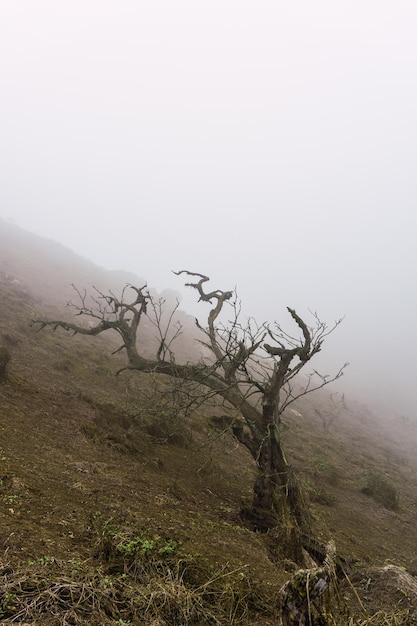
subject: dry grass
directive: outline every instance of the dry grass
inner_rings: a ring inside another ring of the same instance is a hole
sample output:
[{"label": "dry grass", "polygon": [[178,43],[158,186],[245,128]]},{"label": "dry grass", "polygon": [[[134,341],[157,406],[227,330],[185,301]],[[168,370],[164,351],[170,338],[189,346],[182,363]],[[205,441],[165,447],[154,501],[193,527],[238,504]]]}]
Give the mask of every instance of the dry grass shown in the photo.
[{"label": "dry grass", "polygon": [[[35,561],[14,566],[6,551],[0,565],[0,624],[23,623],[33,626],[132,626],[137,623],[146,626],[239,626],[278,624],[276,594],[264,599],[265,606],[264,619],[252,611],[255,591],[244,568],[232,569],[226,564],[216,569],[198,555],[161,554],[159,545],[167,547],[167,542],[157,542],[150,552],[125,548],[133,542],[130,529],[112,529],[106,520],[99,528],[96,523],[94,549],[100,551],[101,558],[67,561],[44,557]],[[334,562],[328,559],[323,567],[298,571],[284,589],[284,597],[288,598],[288,589],[296,589],[299,599],[303,598],[305,623],[332,626],[410,626],[417,623],[417,618],[410,608],[391,610],[380,610],[368,615],[360,597],[360,589],[356,589],[347,576],[345,581],[356,598],[359,613],[355,616],[351,615],[335,574]],[[387,573],[401,578],[404,589],[412,578],[398,570],[382,569],[377,571],[382,585]],[[327,590],[317,598],[312,591],[319,577],[325,578],[329,585]],[[294,624],[291,620],[283,614],[283,624]]]},{"label": "dry grass", "polygon": [[348,626],[410,626],[413,624],[417,623],[410,615],[409,610],[400,610],[395,612],[391,612],[379,611],[372,616],[357,620],[351,619],[349,621]]},{"label": "dry grass", "polygon": [[0,584],[1,593],[0,618],[9,623],[25,621],[34,624],[45,624],[49,626],[68,625],[80,625],[135,624],[168,626],[205,624],[216,626],[250,623],[250,610],[248,604],[248,595],[237,582],[243,570],[231,570],[225,565],[217,571],[212,571],[201,585],[192,585],[188,580],[187,562],[178,561],[169,565],[151,559],[128,569],[130,574],[109,573],[100,567],[93,567],[91,563],[75,564],[54,560],[43,564],[37,563],[14,568],[3,562],[1,567]]}]

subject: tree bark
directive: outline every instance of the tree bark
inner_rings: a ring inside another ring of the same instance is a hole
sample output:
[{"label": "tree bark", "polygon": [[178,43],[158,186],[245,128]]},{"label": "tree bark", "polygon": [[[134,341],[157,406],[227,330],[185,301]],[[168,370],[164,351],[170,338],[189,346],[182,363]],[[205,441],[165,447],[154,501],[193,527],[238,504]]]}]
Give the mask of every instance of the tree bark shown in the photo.
[{"label": "tree bark", "polygon": [[300,532],[306,529],[307,523],[307,517],[301,493],[291,468],[286,459],[280,442],[278,430],[272,419],[273,411],[272,406],[264,406],[263,415],[264,423],[267,423],[266,432],[255,458],[258,470],[258,475],[255,481],[252,505],[252,510],[248,516],[252,516],[254,529],[263,532],[279,525],[290,523],[293,528]]}]

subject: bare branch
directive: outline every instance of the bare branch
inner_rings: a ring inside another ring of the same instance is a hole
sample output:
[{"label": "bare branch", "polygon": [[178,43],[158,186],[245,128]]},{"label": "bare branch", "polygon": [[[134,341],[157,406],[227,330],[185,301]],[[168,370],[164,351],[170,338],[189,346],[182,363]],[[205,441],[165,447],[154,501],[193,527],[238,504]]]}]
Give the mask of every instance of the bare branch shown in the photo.
[{"label": "bare branch", "polygon": [[185,286],[196,288],[200,296],[199,301],[205,301],[211,304],[213,299],[217,299],[217,304],[213,310],[209,313],[209,326],[217,318],[223,306],[224,302],[232,298],[234,292],[230,291],[225,291],[217,290],[206,294],[203,289],[203,283],[204,283],[210,280],[207,276],[197,273],[191,272],[187,270],[183,270],[176,272],[172,272],[176,275],[186,274],[190,276],[195,276],[201,279],[196,283],[185,283]]},{"label": "bare branch", "polygon": [[[157,338],[159,341],[159,346],[156,357],[158,361],[165,361],[165,357],[168,355],[171,362],[175,362],[175,355],[171,348],[171,346],[182,333],[183,329],[180,322],[173,324],[173,319],[175,314],[179,307],[179,301],[177,300],[169,315],[168,319],[165,325],[163,325],[164,305],[167,301],[161,297],[157,302],[151,297],[150,302],[153,314],[153,318],[148,314],[148,318],[157,331]],[[173,333],[170,339],[168,341],[168,335],[172,328]]]},{"label": "bare branch", "polygon": [[54,332],[58,327],[62,328],[66,331],[73,331],[73,335],[79,334],[95,336],[108,329],[114,328],[114,324],[112,322],[100,321],[95,327],[88,328],[71,323],[60,321],[54,321],[32,320],[32,325],[40,325],[36,332],[43,330],[44,328],[48,326],[52,327]]},{"label": "bare branch", "polygon": [[[280,405],[280,414],[291,404],[301,397],[317,391],[341,378],[344,374],[345,370],[349,365],[349,363],[345,363],[333,376],[328,375],[324,376],[320,374],[315,370],[307,376],[307,385],[297,394],[293,395],[293,394]],[[314,376],[317,376],[320,382],[314,385]]]}]

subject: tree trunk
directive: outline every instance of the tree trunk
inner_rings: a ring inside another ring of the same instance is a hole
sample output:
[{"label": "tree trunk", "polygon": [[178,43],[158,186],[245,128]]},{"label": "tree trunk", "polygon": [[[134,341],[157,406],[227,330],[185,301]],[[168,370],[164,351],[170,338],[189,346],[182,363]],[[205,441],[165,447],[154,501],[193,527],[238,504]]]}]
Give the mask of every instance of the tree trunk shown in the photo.
[{"label": "tree trunk", "polygon": [[278,526],[285,527],[287,531],[291,531],[290,535],[300,535],[306,529],[307,521],[306,514],[301,493],[290,466],[286,460],[280,443],[278,430],[273,419],[273,407],[266,404],[263,408],[263,418],[268,425],[265,430],[266,434],[258,451],[256,459],[258,468],[258,475],[255,482],[252,509],[250,516],[255,530],[263,532]]}]

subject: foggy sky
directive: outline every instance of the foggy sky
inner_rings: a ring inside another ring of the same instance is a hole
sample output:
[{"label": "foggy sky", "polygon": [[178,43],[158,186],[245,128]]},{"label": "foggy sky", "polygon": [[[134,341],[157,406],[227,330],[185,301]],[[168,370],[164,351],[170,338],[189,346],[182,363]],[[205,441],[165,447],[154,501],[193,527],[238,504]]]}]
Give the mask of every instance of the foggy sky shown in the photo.
[{"label": "foggy sky", "polygon": [[[417,9],[416,0],[315,0],[242,0],[126,0],[119,2],[104,0],[3,0],[0,4],[0,215],[31,231],[53,239],[106,268],[128,270],[146,277],[152,287],[181,289],[181,280],[170,273],[172,269],[192,269],[212,276],[214,288],[238,288],[246,313],[260,319],[286,320],[286,305],[306,316],[310,308],[330,322],[345,315],[345,322],[328,341],[322,358],[329,369],[350,361],[344,382],[394,413],[417,416],[415,357],[417,342],[416,248],[417,152]],[[191,308],[191,293],[182,302]]]}]

